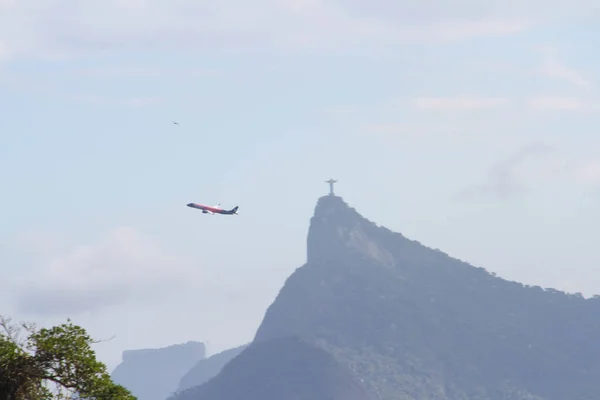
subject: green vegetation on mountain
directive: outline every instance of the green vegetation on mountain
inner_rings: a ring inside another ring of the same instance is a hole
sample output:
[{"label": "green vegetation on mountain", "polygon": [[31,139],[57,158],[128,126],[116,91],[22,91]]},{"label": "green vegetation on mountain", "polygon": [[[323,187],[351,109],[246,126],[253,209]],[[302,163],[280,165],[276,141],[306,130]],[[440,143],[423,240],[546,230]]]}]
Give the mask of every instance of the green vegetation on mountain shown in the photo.
[{"label": "green vegetation on mountain", "polygon": [[227,400],[371,400],[364,388],[355,381],[349,371],[338,363],[330,354],[306,341],[292,336],[278,338],[266,343],[253,343],[232,360],[226,364],[218,375],[204,384],[185,390],[171,399],[176,400],[194,400],[198,399]]},{"label": "green vegetation on mountain", "polygon": [[[326,196],[319,200],[309,228],[307,263],[292,274],[268,310],[251,346],[226,365],[217,377],[177,400],[208,400],[243,398],[250,378],[254,384],[264,388],[263,400],[287,400],[303,398],[295,392],[303,389],[293,385],[294,379],[303,380],[311,373],[302,368],[285,368],[298,354],[291,355],[286,359],[266,356],[276,350],[284,354],[282,338],[294,337],[303,343],[326,351],[332,358],[329,364],[351,372],[350,387],[359,383],[376,400],[597,400],[600,389],[600,300],[538,287],[531,287],[499,278],[483,269],[475,267],[368,221],[337,196]],[[339,380],[326,378],[328,383],[313,392],[313,399],[332,399],[327,390],[339,386]],[[311,369],[320,363],[313,359]]]},{"label": "green vegetation on mountain", "polygon": [[[12,325],[9,318],[0,318],[0,324],[3,330],[0,334],[0,400],[57,400],[77,398],[83,400],[137,400],[127,389],[114,383],[107,372],[104,364],[98,361],[91,347],[93,340],[82,327],[75,325],[70,322],[49,328],[38,329],[32,324]],[[26,338],[20,337],[23,332],[27,334]]]},{"label": "green vegetation on mountain", "polygon": [[308,263],[293,274],[267,312],[254,340],[261,341],[293,334],[311,339],[330,352],[365,382],[370,391],[380,399],[461,400],[542,400],[580,400],[596,398],[600,392],[600,345],[596,338],[600,333],[600,300],[538,287],[529,287],[506,280],[390,231],[367,220],[335,196],[320,199],[312,221],[308,241]]}]

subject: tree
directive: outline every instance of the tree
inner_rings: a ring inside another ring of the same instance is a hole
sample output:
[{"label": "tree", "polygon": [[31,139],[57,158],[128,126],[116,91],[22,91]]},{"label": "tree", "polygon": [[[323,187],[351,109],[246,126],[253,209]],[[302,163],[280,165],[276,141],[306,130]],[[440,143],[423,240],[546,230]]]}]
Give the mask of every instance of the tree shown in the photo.
[{"label": "tree", "polygon": [[[66,323],[50,328],[37,329],[34,324],[23,323],[11,326],[10,319],[0,316],[0,400],[62,400],[70,399],[93,400],[137,400],[125,387],[116,384],[112,381],[103,363],[97,360],[91,344],[95,343],[82,327],[72,324],[69,319]],[[25,339],[20,338],[23,331],[28,335]]]}]

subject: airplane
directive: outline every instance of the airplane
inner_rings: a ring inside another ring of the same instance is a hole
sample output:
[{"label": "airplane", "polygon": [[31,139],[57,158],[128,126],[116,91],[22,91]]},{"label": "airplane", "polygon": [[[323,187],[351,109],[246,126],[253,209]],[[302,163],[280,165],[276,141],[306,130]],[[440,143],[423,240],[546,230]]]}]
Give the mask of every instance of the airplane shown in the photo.
[{"label": "airplane", "polygon": [[219,214],[230,215],[237,215],[238,206],[236,206],[230,210],[225,210],[220,207],[220,203],[214,206],[208,206],[194,203],[190,203],[186,206],[202,210],[202,213],[214,215],[215,213]]}]

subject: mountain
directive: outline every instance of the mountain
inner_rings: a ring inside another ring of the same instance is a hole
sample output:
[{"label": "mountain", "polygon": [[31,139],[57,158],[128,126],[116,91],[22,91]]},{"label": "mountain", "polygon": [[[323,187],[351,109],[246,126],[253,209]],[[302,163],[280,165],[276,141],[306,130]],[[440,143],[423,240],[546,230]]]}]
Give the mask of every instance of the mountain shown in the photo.
[{"label": "mountain", "polygon": [[201,386],[193,387],[172,398],[179,400],[206,399],[226,400],[372,400],[361,386],[357,384],[348,370],[340,366],[329,353],[305,341],[293,336],[288,336],[261,343],[253,343],[226,365],[218,375]]},{"label": "mountain", "polygon": [[199,361],[180,379],[178,391],[182,391],[200,385],[209,380],[218,374],[226,364],[242,352],[247,347],[245,344],[213,355],[205,359]]},{"label": "mountain", "polygon": [[[238,387],[237,398],[255,399],[242,394],[251,388],[248,379],[263,391],[264,400],[298,400],[296,380],[310,382],[310,369],[334,371],[321,386],[315,386],[314,399],[330,399],[333,388],[352,387],[354,395],[386,400],[597,400],[600,385],[600,298],[585,299],[581,295],[527,286],[499,278],[493,274],[393,232],[366,219],[337,196],[325,196],[318,200],[310,225],[307,241],[307,262],[291,275],[267,311],[251,345],[227,364],[215,378],[176,400],[204,400],[233,399],[231,392]],[[329,354],[310,360],[302,358],[307,350]],[[299,363],[298,370],[288,368],[290,363]],[[290,354],[286,358],[273,353]]]},{"label": "mountain", "polygon": [[114,370],[111,375],[112,379],[117,383],[122,385],[128,389],[140,400],[164,400],[177,390],[181,378],[200,360],[204,359],[206,354],[205,344],[198,342],[186,342],[188,343],[169,346],[164,348],[154,349],[127,350],[123,352],[123,361]]}]

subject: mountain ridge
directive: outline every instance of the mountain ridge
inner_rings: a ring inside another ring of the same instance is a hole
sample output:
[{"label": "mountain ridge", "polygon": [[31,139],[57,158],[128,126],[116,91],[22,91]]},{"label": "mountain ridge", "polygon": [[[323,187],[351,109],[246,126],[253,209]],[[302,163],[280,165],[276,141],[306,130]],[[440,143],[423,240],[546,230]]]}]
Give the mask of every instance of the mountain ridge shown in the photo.
[{"label": "mountain ridge", "polygon": [[328,352],[297,336],[285,336],[266,342],[254,342],[249,345],[238,355],[224,366],[220,373],[202,385],[186,389],[169,398],[173,400],[212,399],[217,400],[308,400],[374,400],[352,376],[346,368],[340,366]]},{"label": "mountain ridge", "polygon": [[[492,273],[417,242],[368,220],[337,196],[325,196],[318,199],[307,237],[307,262],[292,273],[268,309],[252,343],[267,348],[268,344],[286,337],[296,337],[331,354],[340,367],[351,371],[356,382],[363,382],[370,397],[383,400],[565,400],[590,400],[600,391],[600,347],[594,339],[600,332],[600,301],[537,286],[530,287],[498,277]],[[217,377],[222,387],[234,385],[235,380],[225,367]],[[204,396],[192,397],[196,400],[215,400],[219,397]],[[213,382],[213,394],[219,391]],[[229,365],[236,366],[237,357]]]},{"label": "mountain ridge", "polygon": [[225,350],[198,361],[186,374],[182,376],[179,382],[178,391],[183,391],[193,387],[198,386],[216,376],[229,361],[241,353],[246,347],[247,347],[247,344],[246,344]]},{"label": "mountain ridge", "polygon": [[200,360],[205,359],[206,349],[203,342],[189,341],[181,344],[176,344],[161,348],[126,350],[122,352],[122,362],[111,372],[111,378],[117,383],[122,385],[128,389],[140,400],[163,400],[172,393],[177,390],[181,377],[187,372]]}]

